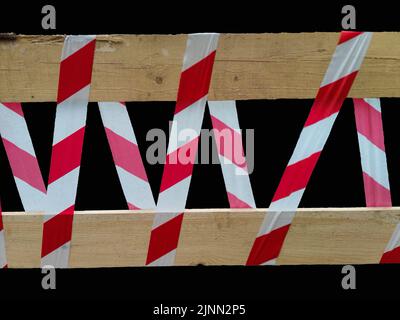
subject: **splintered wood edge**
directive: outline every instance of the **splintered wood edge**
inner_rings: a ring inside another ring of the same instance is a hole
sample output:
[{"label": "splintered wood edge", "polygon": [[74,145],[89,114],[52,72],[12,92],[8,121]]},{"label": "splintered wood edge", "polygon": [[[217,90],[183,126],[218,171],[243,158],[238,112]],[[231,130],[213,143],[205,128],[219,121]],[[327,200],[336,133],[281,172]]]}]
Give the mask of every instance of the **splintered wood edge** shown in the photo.
[{"label": "splintered wood edge", "polygon": [[[301,264],[369,264],[378,263],[386,245],[400,218],[400,208],[327,208],[317,209],[298,209],[277,263],[282,265]],[[120,211],[77,211],[74,216],[73,237],[71,246],[70,267],[105,267],[144,266],[153,216],[152,211]],[[192,209],[185,212],[176,259],[176,265],[244,265],[246,259],[267,209]],[[41,213],[26,213],[4,212],[3,216],[6,242],[6,247],[9,267],[24,268],[38,267],[40,263],[40,254],[43,217]]]}]

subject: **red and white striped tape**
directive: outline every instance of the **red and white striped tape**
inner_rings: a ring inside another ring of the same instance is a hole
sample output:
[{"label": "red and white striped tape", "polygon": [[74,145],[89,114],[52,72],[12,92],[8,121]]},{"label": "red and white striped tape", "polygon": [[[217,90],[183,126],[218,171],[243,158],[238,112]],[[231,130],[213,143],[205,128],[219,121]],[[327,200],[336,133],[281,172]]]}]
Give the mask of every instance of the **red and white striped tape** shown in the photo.
[{"label": "red and white striped tape", "polygon": [[43,211],[46,198],[46,189],[33,146],[32,142],[25,119],[23,111],[20,103],[0,103],[0,134],[3,142],[21,200],[25,211],[29,212],[38,211]]},{"label": "red and white striped tape", "polygon": [[0,206],[0,268],[7,268],[6,250],[5,241],[5,233],[3,225],[2,212],[1,203]]},{"label": "red and white striped tape", "polygon": [[[355,114],[357,131],[361,158],[366,203],[368,207],[391,207],[392,205],[384,140],[380,100],[376,97],[371,99],[353,99]],[[398,224],[381,258],[380,263],[400,263],[400,224]]]},{"label": "red and white striped tape", "polygon": [[99,102],[99,107],[103,123],[112,154],[114,162],[128,207],[132,210],[141,209],[155,209],[155,204],[154,199],[140,153],[133,128],[131,123],[127,109],[124,103],[120,102]]},{"label": "red and white striped tape", "polygon": [[334,122],[345,98],[346,98],[361,65],[369,45],[372,36],[371,32],[341,32],[339,41],[317,95],[293,153],[283,175],[250,253],[246,265],[258,265],[275,264],[280,252],[291,223],[317,161],[329,135]]},{"label": "red and white striped tape", "polygon": [[[219,34],[190,34],[188,37],[179,86],[175,111],[168,148],[156,211],[150,238],[146,265],[159,266],[171,265],[174,263],[184,211],[194,163],[197,151],[199,136],[204,114],[217,46]],[[188,129],[192,130],[190,136],[186,135]],[[185,159],[182,162],[183,155]]]},{"label": "red and white striped tape", "polygon": [[380,260],[380,263],[382,264],[397,263],[395,264],[400,263],[400,223],[398,223],[388,243]]},{"label": "red and white striped tape", "polygon": [[[22,108],[20,103],[0,103],[0,133],[2,140],[12,171],[21,200],[25,211],[29,212],[38,211],[43,211],[46,198],[46,190],[30,136],[24,116]],[[0,207],[0,267],[7,267],[5,238],[2,220],[1,205]]]},{"label": "red and white striped tape", "polygon": [[246,159],[244,155],[241,130],[240,129],[235,101],[209,101],[208,104],[210,112],[216,144],[229,202],[231,208],[254,208],[256,207],[249,177]]},{"label": "red and white striped tape", "polygon": [[52,153],[47,192],[46,213],[44,217],[41,260],[42,266],[49,265],[60,268],[68,267],[69,256],[75,200],[80,166],[90,88],[95,47],[95,36],[67,36],[65,40],[61,59],[56,113]]},{"label": "red and white striped tape", "polygon": [[[141,157],[134,132],[125,104],[121,102],[99,102],[100,112],[112,153],[114,161],[128,206],[131,210],[140,209],[151,209],[155,207],[154,200]],[[219,157],[222,168],[229,201],[231,208],[255,208],[255,203],[247,170],[247,165],[243,149],[241,132],[239,125],[235,101],[210,101],[209,105]]]},{"label": "red and white striped tape", "polygon": [[392,205],[389,182],[387,165],[384,141],[384,137],[381,112],[380,99],[353,99],[354,105],[356,123],[361,160],[363,174],[364,188],[367,207],[391,207]]}]

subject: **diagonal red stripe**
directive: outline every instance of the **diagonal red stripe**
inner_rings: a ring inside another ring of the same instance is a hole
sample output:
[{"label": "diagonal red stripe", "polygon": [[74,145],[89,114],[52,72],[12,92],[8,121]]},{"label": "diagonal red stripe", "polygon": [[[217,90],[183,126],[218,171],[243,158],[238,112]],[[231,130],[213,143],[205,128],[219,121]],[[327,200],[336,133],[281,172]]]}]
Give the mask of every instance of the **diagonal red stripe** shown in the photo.
[{"label": "diagonal red stripe", "polygon": [[18,114],[23,117],[24,116],[21,104],[19,103],[2,103],[4,106]]},{"label": "diagonal red stripe", "polygon": [[370,105],[363,99],[353,99],[355,110],[356,123],[357,131],[363,135],[376,146],[385,152],[383,129],[382,121],[382,117],[380,112]]},{"label": "diagonal red stripe", "polygon": [[269,233],[262,236],[256,238],[247,261],[245,265],[260,265],[272,259],[278,258],[286,236],[291,225],[287,225],[274,230]]},{"label": "diagonal red stripe", "polygon": [[230,206],[230,208],[251,208],[251,206],[242,200],[237,197],[233,194],[229,192],[227,192],[228,199]]},{"label": "diagonal red stripe", "polygon": [[222,155],[228,159],[237,166],[247,171],[247,165],[244,154],[243,149],[242,138],[240,134],[236,131],[217,118],[211,115],[211,118],[214,130],[214,135],[218,151]]},{"label": "diagonal red stripe", "polygon": [[14,176],[17,177],[33,187],[46,194],[46,188],[43,179],[36,157],[35,157],[18,147],[14,144],[6,139],[2,138],[3,142],[9,161],[12,171]]},{"label": "diagonal red stripe", "polygon": [[0,231],[3,230],[3,226],[2,213],[2,208],[0,203]]},{"label": "diagonal red stripe", "polygon": [[43,228],[42,253],[42,257],[44,257],[58,248],[70,241],[72,236],[72,231],[74,208],[74,204],[72,206],[63,211],[44,223]]},{"label": "diagonal red stripe", "polygon": [[108,128],[105,128],[106,134],[110,145],[114,160],[115,164],[129,172],[133,175],[136,176],[145,181],[148,181],[147,177],[142,160],[140,152],[137,145],[127,140],[121,136],[117,134]]},{"label": "diagonal red stripe", "polygon": [[390,207],[392,206],[390,190],[387,189],[381,185],[372,178],[367,173],[363,172],[363,177],[365,194],[367,207]]},{"label": "diagonal red stripe", "polygon": [[63,176],[67,173],[80,166],[85,127],[81,128],[69,136],[59,142],[53,146],[50,171],[49,176],[49,180],[48,184],[50,184],[56,180]]},{"label": "diagonal red stripe", "polygon": [[319,158],[321,152],[317,152],[306,158],[291,165],[287,166],[272,200],[272,201],[276,201],[280,199],[284,198],[288,196],[292,193],[299,190],[304,189],[307,185],[315,166]]},{"label": "diagonal red stripe", "polygon": [[347,96],[354,80],[357,75],[358,71],[356,71],[334,82],[324,86],[319,89],[309,115],[305,123],[305,127],[313,124],[321,120],[326,118],[340,110],[344,100]]},{"label": "diagonal red stripe", "polygon": [[184,109],[203,97],[208,94],[211,78],[214,61],[216,53],[214,50],[212,53],[189,68],[182,72],[179,85],[178,92],[177,101],[175,111],[177,113]]},{"label": "diagonal red stripe", "polygon": [[128,202],[127,205],[128,205],[128,209],[131,210],[140,210],[142,209]]},{"label": "diagonal red stripe", "polygon": [[[3,226],[2,211],[1,204],[0,207],[0,232],[3,231],[4,226]],[[6,265],[2,268],[7,268],[7,263]],[[3,249],[1,248],[0,248],[1,251]]]},{"label": "diagonal red stripe", "polygon": [[392,250],[384,253],[381,258],[380,263],[383,264],[399,264],[400,262],[400,247],[397,247]]},{"label": "diagonal red stripe", "polygon": [[180,232],[182,222],[184,214],[182,213],[176,217],[170,220],[156,228],[152,230],[149,245],[148,253],[147,257],[146,264],[147,265],[158,259],[168,253],[177,248]]},{"label": "diagonal red stripe", "polygon": [[364,32],[348,31],[342,31],[340,35],[339,41],[338,44],[339,45],[356,37],[363,33]]},{"label": "diagonal red stripe", "polygon": [[2,214],[0,210],[0,231],[2,231],[4,227],[3,224],[2,218]]},{"label": "diagonal red stripe", "polygon": [[193,167],[196,157],[198,145],[198,136],[196,138],[192,140],[167,156],[161,183],[160,192],[162,192],[184,179],[192,175]]},{"label": "diagonal red stripe", "polygon": [[92,40],[92,41],[62,61],[61,60],[60,66],[58,92],[57,103],[60,103],[81,89],[91,83],[92,71],[96,40]]}]

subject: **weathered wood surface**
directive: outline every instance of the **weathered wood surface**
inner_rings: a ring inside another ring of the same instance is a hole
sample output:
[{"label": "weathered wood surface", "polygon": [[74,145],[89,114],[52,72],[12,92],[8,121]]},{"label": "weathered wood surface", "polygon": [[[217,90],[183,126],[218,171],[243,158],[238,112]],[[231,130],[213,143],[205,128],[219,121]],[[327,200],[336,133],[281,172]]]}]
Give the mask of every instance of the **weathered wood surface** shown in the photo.
[{"label": "weathered wood surface", "polygon": [[[400,220],[400,208],[381,209],[363,208],[326,208],[322,209],[300,209],[295,218],[278,261],[279,264],[354,264],[377,263],[396,225]],[[153,214],[147,211],[85,211],[76,213],[74,220],[70,267],[143,266],[145,261]],[[250,210],[210,209],[192,209],[185,214],[176,260],[176,265],[243,265],[246,259],[263,217],[265,209]],[[7,255],[10,267],[38,267],[40,263],[40,250],[43,218],[41,214],[12,213],[5,212],[4,217]]]},{"label": "weathered wood surface", "polygon": [[[277,34],[222,34],[220,39],[209,98],[218,100],[235,99],[314,98],[338,40],[338,33],[279,33]],[[175,101],[177,88],[186,39],[186,35],[104,35],[98,37],[94,65],[91,96],[90,101]],[[64,36],[25,36],[0,37],[0,102],[32,102],[55,101],[58,78],[59,61]],[[354,97],[400,97],[400,32],[379,32],[374,34],[370,48],[350,95]]]}]

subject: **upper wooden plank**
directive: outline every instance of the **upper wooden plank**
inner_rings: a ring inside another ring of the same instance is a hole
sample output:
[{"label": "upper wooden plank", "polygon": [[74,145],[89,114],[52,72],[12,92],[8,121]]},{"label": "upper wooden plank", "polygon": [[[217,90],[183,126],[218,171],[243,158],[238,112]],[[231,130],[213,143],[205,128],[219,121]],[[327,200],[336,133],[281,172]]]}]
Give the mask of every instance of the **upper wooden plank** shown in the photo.
[{"label": "upper wooden plank", "polygon": [[[281,33],[279,34],[223,34],[220,39],[209,98],[219,100],[233,99],[237,100],[291,98],[314,98],[338,40],[339,33]],[[98,37],[96,49],[90,101],[175,101],[186,39],[186,35],[109,35]],[[21,35],[13,37],[0,37],[0,102],[32,102],[55,101],[58,78],[59,60],[64,36],[25,36]],[[400,32],[380,32],[374,34],[371,45],[359,75],[350,94],[353,97],[400,97]]]}]

